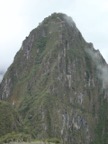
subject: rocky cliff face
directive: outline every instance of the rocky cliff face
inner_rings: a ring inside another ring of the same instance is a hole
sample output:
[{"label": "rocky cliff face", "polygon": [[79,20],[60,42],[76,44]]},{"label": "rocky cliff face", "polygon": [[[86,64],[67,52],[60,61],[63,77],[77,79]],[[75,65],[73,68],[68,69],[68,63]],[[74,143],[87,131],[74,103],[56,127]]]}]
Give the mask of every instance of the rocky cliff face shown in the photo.
[{"label": "rocky cliff face", "polygon": [[107,136],[108,136],[108,92],[108,82],[107,77],[108,71],[108,67],[105,61],[101,55],[99,51],[94,49],[92,44],[85,41],[71,18],[63,14],[58,14],[54,13],[49,17],[44,19],[43,23],[40,23],[38,27],[32,31],[28,37],[23,41],[22,46],[18,53],[16,55],[13,64],[9,68],[5,75],[0,87],[0,96],[2,100],[7,100],[16,107],[22,117],[23,122],[25,126],[24,132],[29,133],[34,137],[40,139],[53,138],[55,137],[59,139],[64,143],[69,144],[90,144],[94,143],[101,144],[107,144],[108,142]]}]

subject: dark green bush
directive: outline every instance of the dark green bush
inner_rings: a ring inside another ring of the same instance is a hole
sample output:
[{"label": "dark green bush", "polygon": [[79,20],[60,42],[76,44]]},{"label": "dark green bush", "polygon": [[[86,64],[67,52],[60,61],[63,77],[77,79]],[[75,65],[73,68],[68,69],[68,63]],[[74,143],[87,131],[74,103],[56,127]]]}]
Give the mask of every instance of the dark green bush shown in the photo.
[{"label": "dark green bush", "polygon": [[56,144],[61,142],[60,141],[58,138],[57,138],[49,138],[51,139],[47,139],[47,142],[51,143],[49,142],[54,143]]}]

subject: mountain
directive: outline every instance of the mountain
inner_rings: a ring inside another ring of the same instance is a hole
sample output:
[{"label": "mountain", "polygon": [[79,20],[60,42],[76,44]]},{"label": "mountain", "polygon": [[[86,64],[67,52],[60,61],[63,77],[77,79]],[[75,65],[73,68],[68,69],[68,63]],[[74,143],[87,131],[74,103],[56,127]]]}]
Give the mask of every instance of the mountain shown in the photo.
[{"label": "mountain", "polygon": [[17,53],[12,64],[8,69],[4,77],[0,86],[0,95],[1,101],[6,101],[12,105],[17,111],[20,117],[23,124],[23,132],[27,134],[31,135],[32,138],[39,139],[48,139],[55,138],[62,143],[67,144],[108,144],[108,80],[107,76],[108,72],[108,66],[104,59],[98,50],[95,50],[92,43],[87,43],[80,32],[77,28],[72,18],[64,14],[60,13],[55,13],[50,16],[44,19],[42,23],[40,23],[38,27],[30,32],[30,35],[24,40],[20,49]]},{"label": "mountain", "polygon": [[5,72],[1,70],[0,71],[0,83],[2,80],[3,76]]}]

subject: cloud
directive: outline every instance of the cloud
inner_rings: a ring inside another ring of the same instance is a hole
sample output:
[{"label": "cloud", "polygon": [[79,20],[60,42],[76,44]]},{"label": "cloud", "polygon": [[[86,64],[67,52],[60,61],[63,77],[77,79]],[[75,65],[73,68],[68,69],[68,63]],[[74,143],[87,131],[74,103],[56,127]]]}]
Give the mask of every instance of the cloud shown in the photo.
[{"label": "cloud", "polygon": [[93,61],[93,64],[94,62],[96,66],[98,71],[97,75],[100,80],[102,80],[103,85],[103,89],[107,89],[108,87],[108,66],[100,53],[100,51],[99,50],[95,50],[92,46],[92,48],[87,48],[84,50],[88,53],[86,54],[89,54]]}]

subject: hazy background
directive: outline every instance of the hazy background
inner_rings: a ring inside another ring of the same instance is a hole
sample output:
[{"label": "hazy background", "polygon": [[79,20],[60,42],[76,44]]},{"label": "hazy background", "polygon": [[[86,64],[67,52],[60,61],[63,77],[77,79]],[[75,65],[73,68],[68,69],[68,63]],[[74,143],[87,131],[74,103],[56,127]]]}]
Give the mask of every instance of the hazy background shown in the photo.
[{"label": "hazy background", "polygon": [[[0,71],[5,71],[10,64],[11,64],[16,53],[20,48],[22,44],[22,42],[32,29],[38,26],[38,25],[43,19],[51,14],[51,13],[56,12],[60,12],[65,13],[73,18],[78,28],[81,32],[86,41],[91,42],[94,44],[95,49],[99,49],[103,56],[106,60],[108,63],[108,51],[107,47],[108,39],[108,0],[88,0],[90,1],[84,0],[0,0]],[[0,74],[0,80],[2,77],[3,72],[0,73]]]}]

